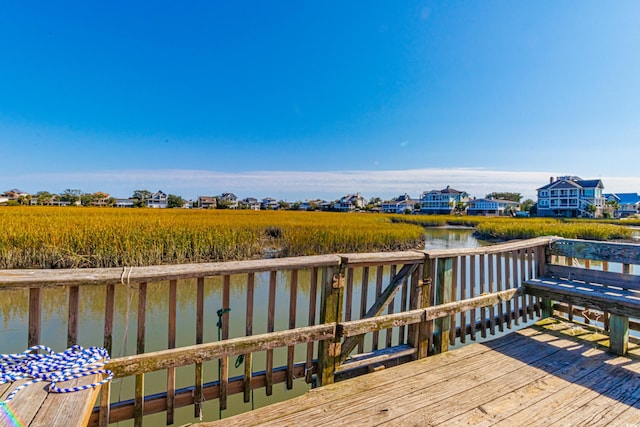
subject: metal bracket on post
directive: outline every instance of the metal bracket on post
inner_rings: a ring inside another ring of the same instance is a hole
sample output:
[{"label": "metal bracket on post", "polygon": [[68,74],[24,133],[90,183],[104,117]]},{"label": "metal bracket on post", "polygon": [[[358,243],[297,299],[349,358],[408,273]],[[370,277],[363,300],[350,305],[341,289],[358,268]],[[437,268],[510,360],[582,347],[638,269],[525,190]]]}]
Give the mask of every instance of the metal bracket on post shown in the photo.
[{"label": "metal bracket on post", "polygon": [[333,275],[333,279],[332,284],[333,289],[339,289],[344,287],[344,275],[341,273],[337,273]]}]

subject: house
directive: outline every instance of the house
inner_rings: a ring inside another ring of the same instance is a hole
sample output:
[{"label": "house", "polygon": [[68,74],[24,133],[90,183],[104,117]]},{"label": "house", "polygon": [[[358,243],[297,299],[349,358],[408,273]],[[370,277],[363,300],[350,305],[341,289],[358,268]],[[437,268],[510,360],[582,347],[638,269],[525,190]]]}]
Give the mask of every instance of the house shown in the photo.
[{"label": "house", "polygon": [[0,196],[0,204],[5,204],[9,201],[8,197],[4,196]]},{"label": "house", "polygon": [[264,210],[276,210],[280,207],[278,203],[275,199],[268,197],[261,200],[261,209]]},{"label": "house", "polygon": [[538,207],[537,216],[583,217],[597,217],[602,216],[605,206],[606,199],[603,194],[604,185],[600,179],[584,180],[576,176],[561,176],[563,177],[550,178],[550,183],[537,189],[538,197]]},{"label": "house", "polygon": [[168,208],[168,197],[163,191],[158,191],[152,195],[150,199],[146,200],[146,206],[150,208]]},{"label": "house", "polygon": [[365,207],[367,203],[366,199],[359,193],[354,194],[350,194],[343,197],[336,203],[333,205],[333,209],[339,211],[344,212],[348,212],[357,210],[361,209]]},{"label": "house", "polygon": [[640,213],[640,196],[636,193],[613,193],[604,195],[607,204],[612,203],[617,206],[613,213],[614,217],[619,218],[626,218]]},{"label": "house", "polygon": [[381,210],[385,213],[394,213],[401,214],[413,212],[415,205],[420,201],[412,199],[409,195],[405,193],[392,200],[382,202]]},{"label": "house", "polygon": [[17,201],[22,198],[23,199],[27,198],[31,195],[30,194],[20,190],[16,188],[7,191],[1,195],[2,197],[7,199],[7,201]]},{"label": "house", "polygon": [[448,186],[442,190],[433,190],[423,192],[420,199],[420,212],[428,214],[452,214],[461,206],[466,207],[470,199],[469,194],[464,191],[459,191]]},{"label": "house", "polygon": [[238,207],[238,199],[236,195],[232,193],[222,193],[222,194],[219,199],[219,205],[223,204],[229,209],[237,209]]},{"label": "house", "polygon": [[197,207],[203,209],[216,209],[217,207],[217,201],[216,197],[210,196],[199,196],[198,199],[197,203]]},{"label": "house", "polygon": [[261,207],[261,204],[256,198],[248,197],[239,202],[239,207],[242,209],[256,210],[259,211]]},{"label": "house", "polygon": [[116,198],[115,201],[115,207],[120,208],[133,208],[135,205],[136,200],[135,199],[125,198]]},{"label": "house", "polygon": [[468,205],[467,214],[472,215],[496,216],[515,215],[520,209],[520,205],[518,202],[506,200],[489,198],[483,198],[481,199],[474,199],[469,201]]}]

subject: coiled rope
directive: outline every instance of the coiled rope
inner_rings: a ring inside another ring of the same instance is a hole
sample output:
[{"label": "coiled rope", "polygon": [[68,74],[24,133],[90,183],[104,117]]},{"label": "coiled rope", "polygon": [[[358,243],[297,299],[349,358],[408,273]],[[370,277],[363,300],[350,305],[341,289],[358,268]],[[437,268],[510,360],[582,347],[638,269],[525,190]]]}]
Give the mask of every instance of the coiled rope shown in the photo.
[{"label": "coiled rope", "polygon": [[[77,344],[60,353],[55,353],[51,348],[41,345],[31,347],[22,353],[12,354],[0,354],[0,384],[26,379],[32,379],[17,388],[9,394],[3,403],[11,401],[18,392],[31,384],[41,381],[50,381],[48,391],[56,393],[69,393],[97,387],[111,380],[114,374],[109,370],[101,369],[109,359],[108,353],[104,348],[96,347],[83,348]],[[73,379],[89,376],[96,374],[102,374],[106,376],[103,380],[94,383],[81,386],[66,388],[60,388],[55,384]],[[37,353],[42,350],[44,354]]]}]

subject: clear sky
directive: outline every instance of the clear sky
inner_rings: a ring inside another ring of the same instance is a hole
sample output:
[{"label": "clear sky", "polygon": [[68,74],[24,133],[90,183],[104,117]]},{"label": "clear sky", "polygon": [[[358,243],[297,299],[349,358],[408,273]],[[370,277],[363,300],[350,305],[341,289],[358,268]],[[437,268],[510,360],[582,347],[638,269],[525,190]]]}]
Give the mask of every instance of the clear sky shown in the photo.
[{"label": "clear sky", "polygon": [[237,196],[294,200],[321,198],[332,200],[349,193],[388,198],[406,192],[413,196],[448,185],[480,197],[491,191],[515,191],[530,197],[554,175],[578,175],[585,179],[602,178],[606,192],[640,192],[640,1],[633,1],[325,1],[112,1],[104,2],[70,1],[22,1],[2,4],[0,26],[0,192],[16,187],[31,194],[41,190],[57,192],[70,188],[128,198],[136,189],[161,190],[188,198],[234,192]]}]

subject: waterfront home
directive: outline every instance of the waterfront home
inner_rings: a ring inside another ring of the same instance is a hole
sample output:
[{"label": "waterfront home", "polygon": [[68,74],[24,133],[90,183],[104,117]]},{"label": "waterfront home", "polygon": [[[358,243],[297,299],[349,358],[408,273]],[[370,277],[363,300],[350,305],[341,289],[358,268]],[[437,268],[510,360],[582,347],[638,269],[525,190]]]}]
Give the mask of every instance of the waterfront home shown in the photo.
[{"label": "waterfront home", "polygon": [[465,208],[470,199],[469,194],[465,191],[459,191],[448,186],[442,190],[433,190],[423,192],[420,199],[420,212],[428,214],[453,214],[460,205],[461,203]]},{"label": "waterfront home", "polygon": [[200,196],[198,197],[197,206],[198,208],[207,209],[216,209],[217,205],[217,200],[215,197],[211,196]]},{"label": "waterfront home", "polygon": [[614,217],[619,218],[626,218],[640,213],[640,196],[636,193],[613,193],[604,195],[606,199],[607,203],[614,202],[618,205],[614,212]]},{"label": "waterfront home", "polygon": [[468,215],[501,216],[513,215],[520,210],[519,203],[517,202],[507,200],[488,198],[484,198],[480,199],[474,199],[469,201],[467,212]]},{"label": "waterfront home", "polygon": [[261,202],[261,209],[266,210],[276,210],[280,207],[279,206],[278,202],[274,199],[270,197],[266,197],[268,198],[263,198]]},{"label": "waterfront home", "polygon": [[538,196],[538,216],[583,217],[597,217],[602,216],[606,200],[603,194],[604,185],[600,179],[584,180],[576,176],[563,176],[555,178],[551,177],[549,184],[537,189]]},{"label": "waterfront home", "polygon": [[154,193],[151,198],[146,201],[147,207],[152,208],[168,208],[168,197],[163,191],[159,191]]},{"label": "waterfront home", "polygon": [[120,208],[133,208],[135,205],[136,200],[128,198],[116,198],[115,201],[115,207]]},{"label": "waterfront home", "polygon": [[415,205],[420,201],[412,199],[406,192],[396,198],[388,201],[384,201],[381,208],[383,213],[395,213],[399,214],[410,213],[414,211]]},{"label": "waterfront home", "polygon": [[349,212],[364,208],[367,204],[367,200],[359,193],[354,194],[350,194],[343,197],[336,203],[333,205],[333,209],[338,211],[345,212]]},{"label": "waterfront home", "polygon": [[222,193],[219,199],[219,201],[218,205],[223,204],[219,202],[224,202],[224,203],[228,209],[237,209],[238,207],[238,199],[236,195],[232,193]]},{"label": "waterfront home", "polygon": [[242,209],[246,209],[259,211],[261,207],[261,204],[256,198],[248,197],[244,199],[242,199],[239,203],[239,207]]}]

